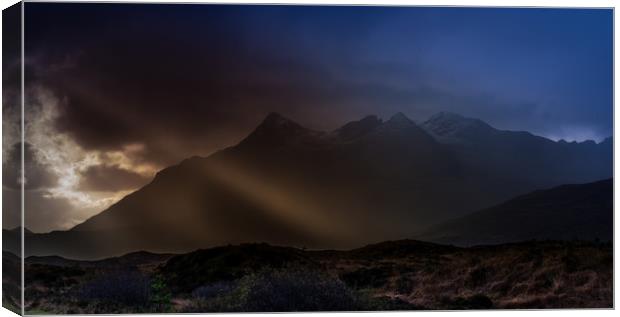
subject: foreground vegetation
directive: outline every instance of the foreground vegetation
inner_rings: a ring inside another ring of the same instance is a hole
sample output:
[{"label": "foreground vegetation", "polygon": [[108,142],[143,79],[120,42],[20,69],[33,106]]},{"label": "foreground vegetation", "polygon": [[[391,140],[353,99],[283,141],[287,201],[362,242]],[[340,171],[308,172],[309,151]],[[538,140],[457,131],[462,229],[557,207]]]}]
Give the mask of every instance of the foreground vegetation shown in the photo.
[{"label": "foreground vegetation", "polygon": [[[612,244],[589,242],[529,242],[506,245],[460,248],[407,240],[377,244],[350,251],[310,251],[259,244],[219,247],[176,256],[166,255],[133,254],[113,261],[84,262],[48,257],[28,258],[26,266],[26,311],[33,313],[130,313],[153,312],[240,312],[459,309],[556,308],[612,308]],[[4,280],[2,288],[11,289]]]}]

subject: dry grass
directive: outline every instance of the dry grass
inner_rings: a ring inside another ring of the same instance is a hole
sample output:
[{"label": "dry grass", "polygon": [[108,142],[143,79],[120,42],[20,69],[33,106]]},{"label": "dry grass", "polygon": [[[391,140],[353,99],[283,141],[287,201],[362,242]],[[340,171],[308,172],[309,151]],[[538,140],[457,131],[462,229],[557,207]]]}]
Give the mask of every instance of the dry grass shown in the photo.
[{"label": "dry grass", "polygon": [[[612,308],[613,289],[612,268],[612,250],[610,246],[582,243],[554,242],[531,243],[463,249],[427,257],[414,257],[383,259],[380,267],[390,275],[386,283],[374,291],[378,293],[400,298],[415,305],[431,309],[450,309],[452,304],[478,295],[484,296],[491,300],[493,308]],[[377,264],[353,264],[343,265],[347,260],[331,265],[328,260],[324,264],[335,268],[340,276],[349,276],[351,272],[363,272],[372,268],[377,268]]]},{"label": "dry grass", "polygon": [[[610,308],[613,304],[613,261],[611,245],[581,242],[534,242],[470,248],[461,248],[424,244],[414,241],[397,241],[384,243],[356,250],[321,252],[269,247],[263,244],[247,254],[248,245],[242,248],[230,247],[225,253],[206,250],[201,254],[179,255],[173,262],[175,270],[167,270],[164,262],[159,268],[139,269],[134,274],[141,274],[147,280],[159,275],[166,281],[164,292],[171,292],[170,304],[153,306],[153,299],[145,299],[140,303],[115,303],[110,296],[98,296],[115,293],[114,287],[124,288],[118,291],[131,292],[127,287],[131,283],[104,283],[105,292],[92,292],[95,298],[84,299],[79,295],[86,287],[116,273],[119,268],[60,266],[41,264],[26,265],[26,310],[32,312],[63,313],[119,313],[199,311],[201,307],[194,296],[198,291],[213,288],[216,283],[243,285],[255,268],[285,269],[281,275],[288,278],[279,284],[269,284],[269,278],[260,284],[231,289],[232,293],[263,288],[267,285],[271,285],[267,293],[285,308],[289,291],[277,292],[284,285],[291,289],[302,284],[306,285],[311,294],[317,293],[315,288],[327,285],[343,285],[342,294],[334,291],[331,298],[317,300],[309,308],[321,310],[320,304],[335,298],[340,302],[343,293],[353,296],[350,310],[466,309]],[[207,307],[211,311],[227,311],[243,309],[233,305],[239,300],[229,296],[216,295]],[[327,282],[317,286],[310,282],[322,279],[306,278],[306,284],[294,282],[297,275],[287,273],[289,269],[298,270],[313,270]],[[276,268],[269,264],[275,251],[285,263],[278,262]],[[313,265],[298,266],[300,257]],[[187,282],[189,278],[204,282],[194,285]],[[269,311],[268,306],[259,308]]]}]

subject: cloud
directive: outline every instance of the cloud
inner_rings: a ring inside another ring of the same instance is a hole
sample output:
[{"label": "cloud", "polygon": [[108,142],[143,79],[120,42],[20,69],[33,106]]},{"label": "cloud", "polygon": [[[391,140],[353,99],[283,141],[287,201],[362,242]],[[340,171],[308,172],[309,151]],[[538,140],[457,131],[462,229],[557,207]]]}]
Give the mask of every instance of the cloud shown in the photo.
[{"label": "cloud", "polygon": [[2,224],[4,229],[11,229],[16,227],[21,226],[21,194],[19,190],[15,189],[11,189],[3,186],[2,193]]},{"label": "cloud", "polygon": [[[64,102],[55,96],[51,91],[40,85],[30,85],[26,95],[26,103],[27,115],[25,119],[26,139],[24,146],[25,173],[26,225],[30,230],[37,232],[59,229],[68,229],[74,225],[103,210],[137,188],[145,184],[159,168],[141,159],[145,147],[141,144],[129,144],[115,151],[86,150],[74,141],[71,136],[57,130],[55,123],[59,115],[58,108]],[[14,138],[3,144],[3,181],[3,210],[7,211],[4,217],[4,228],[12,227],[20,223],[20,206],[21,140]]]},{"label": "cloud", "polygon": [[[24,198],[26,202],[24,213],[25,217],[24,219],[25,227],[34,232],[48,232],[54,230],[60,230],[69,229],[75,225],[80,223],[99,211],[92,208],[76,208],[68,198],[60,197],[53,197],[45,190],[26,190]],[[2,194],[3,198],[3,228],[13,228],[21,225],[21,209],[20,205],[21,197],[19,190],[3,188]]]},{"label": "cloud", "polygon": [[[50,170],[50,166],[42,163],[36,160],[34,150],[31,144],[25,142],[24,147],[25,178],[26,180],[24,186],[26,190],[40,189],[54,186],[57,181],[57,177]],[[21,184],[20,180],[22,171],[21,166],[21,143],[15,143],[11,149],[10,153],[4,158],[3,171],[3,186],[13,189],[21,189]]]},{"label": "cloud", "polygon": [[118,166],[102,165],[94,165],[96,166],[91,166],[80,173],[80,182],[78,186],[81,190],[88,191],[118,192],[124,190],[131,190],[145,185],[150,179],[138,173],[125,169],[119,168]]},{"label": "cloud", "polygon": [[[21,142],[21,95],[19,85],[12,79],[3,79],[2,104],[2,146],[3,164],[10,155],[14,144]],[[12,72],[12,70],[3,69],[4,72]]]}]

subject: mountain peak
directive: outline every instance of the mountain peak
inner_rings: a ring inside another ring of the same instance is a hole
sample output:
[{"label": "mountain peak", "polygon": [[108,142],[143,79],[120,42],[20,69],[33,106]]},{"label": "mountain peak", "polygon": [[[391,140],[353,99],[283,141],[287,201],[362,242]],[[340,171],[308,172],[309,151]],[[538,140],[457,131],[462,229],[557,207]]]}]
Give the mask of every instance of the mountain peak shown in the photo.
[{"label": "mountain peak", "polygon": [[390,119],[385,122],[383,126],[388,127],[399,129],[413,127],[417,127],[417,126],[414,122],[401,112],[397,112],[399,113],[394,114]]},{"label": "mountain peak", "polygon": [[263,145],[268,144],[276,144],[292,142],[301,138],[315,138],[321,134],[313,130],[308,129],[276,112],[270,112],[265,118],[255,129],[252,133],[241,142],[243,144]]},{"label": "mountain peak", "polygon": [[275,112],[270,112],[265,118],[260,125],[275,126],[295,125],[300,126],[297,123],[285,117],[279,113]]},{"label": "mountain peak", "polygon": [[292,120],[276,112],[270,112],[256,129],[255,132],[258,132],[260,134],[271,134],[275,132],[282,133],[289,133],[293,134],[308,130],[299,124]]},{"label": "mountain peak", "polygon": [[399,112],[395,114],[388,120],[389,123],[408,124],[414,124],[412,123],[414,122],[401,112]]},{"label": "mountain peak", "polygon": [[380,119],[375,115],[368,115],[366,116],[360,120],[358,121],[360,122],[377,123],[382,123],[382,120]]},{"label": "mountain peak", "polygon": [[440,136],[458,135],[463,133],[495,130],[489,125],[480,119],[469,118],[456,113],[442,111],[432,116],[426,121],[422,125],[434,134]]}]

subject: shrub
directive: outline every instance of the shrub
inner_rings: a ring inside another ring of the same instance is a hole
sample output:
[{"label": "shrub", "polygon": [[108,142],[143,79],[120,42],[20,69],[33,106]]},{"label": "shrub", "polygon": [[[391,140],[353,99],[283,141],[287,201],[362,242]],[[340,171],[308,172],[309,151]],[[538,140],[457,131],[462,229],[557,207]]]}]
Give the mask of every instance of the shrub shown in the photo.
[{"label": "shrub", "polygon": [[121,303],[125,305],[148,305],[151,291],[151,286],[149,278],[136,271],[122,271],[108,274],[99,277],[89,282],[79,289],[77,296],[78,300],[89,301],[96,301],[116,303]]},{"label": "shrub", "polygon": [[287,267],[303,267],[316,268],[318,264],[311,260],[299,250],[285,247],[276,247],[265,244],[243,244],[238,246],[228,246],[196,251],[186,254],[173,257],[160,269],[160,273],[166,277],[168,285],[174,293],[188,293],[201,286],[224,281],[233,281],[239,279],[248,274],[255,273],[265,269],[272,268],[283,269]]},{"label": "shrub", "polygon": [[331,311],[356,310],[355,301],[353,295],[340,280],[319,272],[311,271],[302,271],[293,269],[285,270],[265,269],[256,273],[248,275],[238,280],[234,289],[225,295],[214,295],[231,286],[215,285],[197,290],[197,293],[203,293],[207,299],[198,299],[187,312],[225,312],[229,311],[252,312],[318,311]]},{"label": "shrub", "polygon": [[82,277],[85,273],[85,271],[78,267],[68,267],[40,264],[31,264],[26,267],[25,280],[25,284],[40,284],[52,288],[57,288],[71,286],[76,283],[75,277]]},{"label": "shrub", "polygon": [[201,300],[213,298],[229,294],[235,289],[237,283],[231,282],[217,282],[212,284],[199,287],[192,292],[192,296],[196,299]]},{"label": "shrub", "polygon": [[352,295],[343,283],[339,280],[318,272],[289,270],[267,270],[257,274],[250,275],[241,280],[239,288],[243,296],[242,311],[334,311],[354,309],[354,300]]},{"label": "shrub", "polygon": [[341,274],[340,277],[348,286],[355,289],[372,288],[378,288],[386,285],[391,274],[389,268],[381,267],[374,267],[372,268],[362,268],[355,271]]},{"label": "shrub", "polygon": [[164,280],[161,276],[155,276],[152,281],[150,287],[150,302],[153,304],[157,311],[165,312],[171,310],[171,299],[172,295],[168,289],[166,284]]}]

